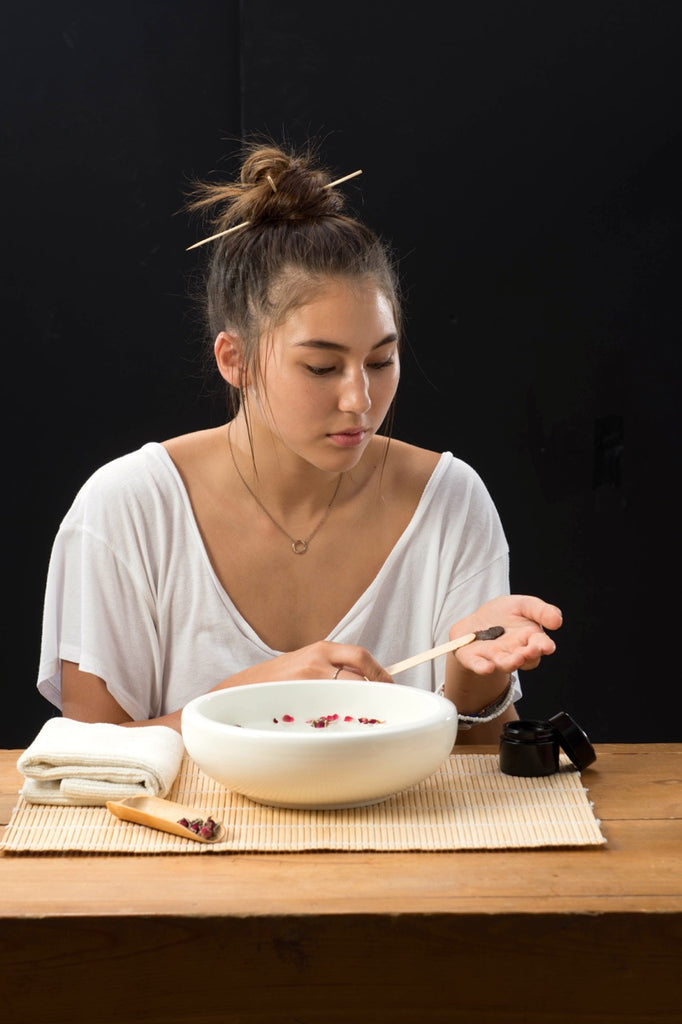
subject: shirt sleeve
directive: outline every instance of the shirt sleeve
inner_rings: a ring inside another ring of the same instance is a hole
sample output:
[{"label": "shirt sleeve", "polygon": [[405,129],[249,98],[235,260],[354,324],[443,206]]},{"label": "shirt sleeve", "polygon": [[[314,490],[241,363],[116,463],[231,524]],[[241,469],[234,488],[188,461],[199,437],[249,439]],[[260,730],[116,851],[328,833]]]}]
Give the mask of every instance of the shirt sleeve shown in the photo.
[{"label": "shirt sleeve", "polygon": [[[489,492],[480,476],[470,467],[466,467],[466,489],[456,492],[461,520],[450,529],[454,517],[441,514],[444,528],[441,544],[442,565],[450,567],[449,577],[435,625],[434,645],[446,642],[453,624],[471,613],[489,600],[510,593],[509,549],[500,516]],[[516,701],[521,697],[521,690],[518,673],[514,672],[511,677]],[[462,469],[462,463],[454,460],[453,466]]]},{"label": "shirt sleeve", "polygon": [[81,669],[102,679],[123,710],[136,721],[157,717],[162,702],[161,681],[163,676],[153,590],[149,577],[125,556],[125,549],[116,552],[108,538],[99,535],[91,507],[85,515],[83,499],[77,500],[57,532],[49,562],[45,592],[38,689],[56,708],[61,708],[61,659],[76,663]]}]

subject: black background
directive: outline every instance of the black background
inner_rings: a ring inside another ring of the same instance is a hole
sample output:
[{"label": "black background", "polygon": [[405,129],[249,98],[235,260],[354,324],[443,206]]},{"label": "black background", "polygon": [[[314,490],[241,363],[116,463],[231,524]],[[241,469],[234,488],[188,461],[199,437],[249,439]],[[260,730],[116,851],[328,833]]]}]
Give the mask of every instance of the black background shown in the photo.
[{"label": "black background", "polygon": [[682,15],[679,3],[594,0],[559,4],[540,0],[416,5],[398,13],[395,3],[159,2],[100,4],[46,0],[2,5],[2,118],[4,389],[4,627],[0,746],[25,746],[53,710],[35,691],[44,580],[53,534],[81,483],[97,465],[145,442],[221,422],[224,404],[200,375],[199,351],[206,343],[192,294],[202,251],[185,252],[201,231],[181,210],[190,180],[234,172],[239,137],[261,132],[293,141],[319,138],[324,161],[340,176],[362,167],[364,173],[345,187],[353,205],[399,252],[407,309],[407,337],[396,434],[425,447],[450,450],[478,468],[499,508],[511,547],[512,587],[556,602],[565,612],[556,655],[523,677],[522,716],[542,718],[567,709],[595,742],[680,740],[678,498],[680,403],[679,293],[682,159],[680,50]]}]

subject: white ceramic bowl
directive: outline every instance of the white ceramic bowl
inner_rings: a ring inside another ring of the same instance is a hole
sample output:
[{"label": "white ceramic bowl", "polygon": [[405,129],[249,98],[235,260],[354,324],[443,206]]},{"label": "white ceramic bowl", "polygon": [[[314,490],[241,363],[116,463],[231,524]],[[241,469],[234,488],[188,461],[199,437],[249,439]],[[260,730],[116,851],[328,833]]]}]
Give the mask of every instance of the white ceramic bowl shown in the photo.
[{"label": "white ceramic bowl", "polygon": [[[280,681],[246,685],[207,693],[189,702],[182,711],[181,728],[187,752],[203,772],[226,787],[259,803],[282,807],[320,809],[349,807],[375,803],[418,783],[434,772],[451,752],[457,733],[457,712],[452,702],[437,694],[395,683],[327,679]],[[334,714],[339,716],[322,726],[312,724]]]}]

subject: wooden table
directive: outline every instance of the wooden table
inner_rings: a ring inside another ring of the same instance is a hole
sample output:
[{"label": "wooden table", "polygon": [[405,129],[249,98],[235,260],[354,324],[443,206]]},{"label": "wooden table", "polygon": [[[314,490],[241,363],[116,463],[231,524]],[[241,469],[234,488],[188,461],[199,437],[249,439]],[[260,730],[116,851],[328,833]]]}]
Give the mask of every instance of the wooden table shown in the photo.
[{"label": "wooden table", "polygon": [[[608,842],[605,846],[567,849],[431,853],[340,853],[129,856],[49,855],[0,857],[0,1021],[16,1024],[71,1024],[78,1019],[99,1024],[190,1024],[346,1024],[350,1021],[399,1024],[565,1024],[582,1021],[604,1024],[679,1024],[682,1019],[682,744],[597,745],[597,762],[582,774]],[[15,767],[19,751],[0,751],[0,824],[8,820],[22,780]]]}]

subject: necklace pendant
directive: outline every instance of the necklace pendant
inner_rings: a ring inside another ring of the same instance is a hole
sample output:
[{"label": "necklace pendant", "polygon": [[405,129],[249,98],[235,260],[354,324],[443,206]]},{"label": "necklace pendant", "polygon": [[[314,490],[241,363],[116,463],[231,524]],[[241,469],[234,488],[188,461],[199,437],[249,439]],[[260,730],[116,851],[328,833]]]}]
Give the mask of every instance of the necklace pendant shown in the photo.
[{"label": "necklace pendant", "polygon": [[308,540],[299,539],[297,540],[293,540],[291,545],[293,553],[298,555],[302,555],[306,553],[308,549]]}]

